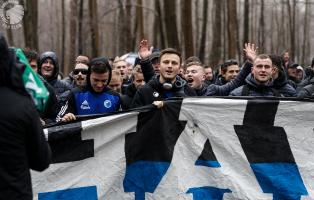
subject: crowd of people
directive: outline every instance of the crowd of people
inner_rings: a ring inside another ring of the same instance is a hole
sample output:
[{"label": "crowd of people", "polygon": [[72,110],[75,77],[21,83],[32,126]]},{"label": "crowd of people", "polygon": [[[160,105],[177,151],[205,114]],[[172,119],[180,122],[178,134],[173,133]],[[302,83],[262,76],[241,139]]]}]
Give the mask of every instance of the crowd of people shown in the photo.
[{"label": "crowd of people", "polygon": [[[244,96],[314,98],[314,57],[310,67],[303,67],[292,61],[287,51],[282,56],[276,55],[258,54],[256,46],[250,43],[245,44],[243,53],[245,60],[241,65],[237,60],[229,59],[217,67],[205,66],[197,56],[190,57],[183,61],[180,52],[172,48],[167,48],[160,51],[149,46],[147,40],[142,40],[139,45],[138,56],[132,60],[128,59],[128,55],[118,56],[113,59],[104,56],[90,59],[87,55],[78,55],[72,69],[68,77],[62,78],[58,58],[55,52],[48,51],[38,55],[36,51],[25,48],[24,53],[31,67],[39,76],[49,92],[49,99],[44,110],[37,113],[26,91],[17,86],[12,77],[21,77],[21,73],[16,66],[21,64],[16,56],[7,46],[4,36],[0,33],[0,89],[3,96],[0,100],[1,111],[0,116],[0,154],[1,158],[0,173],[1,182],[0,187],[2,194],[11,194],[13,190],[18,191],[17,196],[31,196],[31,190],[28,185],[30,181],[28,167],[37,170],[42,170],[48,167],[50,159],[50,151],[42,132],[42,125],[58,122],[67,122],[76,120],[78,116],[108,113],[135,108],[152,104],[159,108],[163,107],[169,98],[176,97],[201,96]],[[4,136],[8,133],[16,133],[12,138]],[[13,183],[9,188],[5,183]],[[13,152],[5,150],[14,148]],[[14,166],[20,169],[9,169]],[[16,157],[24,157],[17,161]],[[18,142],[24,140],[24,143]]]},{"label": "crowd of people", "polygon": [[285,52],[282,56],[276,55],[257,54],[257,49],[255,45],[249,43],[244,46],[244,63],[240,64],[236,59],[228,59],[218,67],[206,66],[195,56],[190,57],[183,61],[180,52],[171,48],[167,48],[160,51],[149,46],[146,39],[140,42],[137,58],[130,61],[127,54],[123,56],[112,59],[105,57],[89,58],[83,55],[77,57],[71,73],[64,79],[60,78],[59,64],[56,53],[51,51],[45,52],[38,56],[35,50],[25,49],[24,52],[31,66],[42,78],[46,85],[50,86],[51,99],[48,111],[41,115],[44,124],[62,121],[66,122],[75,120],[76,116],[85,115],[100,114],[139,107],[151,104],[162,107],[166,99],[173,97],[200,96],[265,96],[288,97],[310,98],[314,96],[314,80],[313,76],[314,64],[314,59],[311,66],[304,68],[291,60],[289,56],[289,52]]}]

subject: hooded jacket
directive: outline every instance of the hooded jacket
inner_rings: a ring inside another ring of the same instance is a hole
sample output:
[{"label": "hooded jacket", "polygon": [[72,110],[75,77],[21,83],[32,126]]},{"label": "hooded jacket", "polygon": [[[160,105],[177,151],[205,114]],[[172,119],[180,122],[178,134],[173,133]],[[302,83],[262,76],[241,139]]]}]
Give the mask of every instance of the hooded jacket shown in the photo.
[{"label": "hooded jacket", "polygon": [[310,80],[310,84],[309,84],[300,90],[299,94],[298,92],[298,97],[301,98],[308,98],[312,97],[313,99],[314,95],[314,78],[313,78]]},{"label": "hooded jacket", "polygon": [[172,84],[172,88],[168,90],[163,87],[163,83],[162,85],[159,81],[160,74],[159,76],[154,77],[146,84],[138,89],[133,99],[132,106],[132,108],[139,107],[151,104],[155,101],[160,101],[165,100],[172,97],[180,97],[193,96],[197,96],[196,92],[191,88],[188,86],[186,81],[179,76],[177,74],[175,82]]},{"label": "hooded jacket", "polygon": [[[245,81],[246,81],[246,85],[244,85],[233,90],[230,94],[230,96],[257,96],[268,97],[279,96],[275,93],[279,93],[274,89],[273,88],[273,83],[271,82],[265,85],[259,84],[254,78],[252,74],[248,75]],[[247,92],[244,91],[247,86],[248,92],[248,94],[243,94]]]},{"label": "hooded jacket", "polygon": [[59,66],[58,60],[56,54],[53,52],[49,51],[42,53],[39,59],[38,66],[38,72],[42,77],[41,69],[43,64],[46,59],[50,58],[52,61],[54,65],[54,70],[51,77],[48,78],[43,76],[45,79],[54,89],[58,98],[58,101],[63,100],[59,98],[61,94],[71,89],[71,87],[68,83],[64,82],[66,81],[58,80]]}]

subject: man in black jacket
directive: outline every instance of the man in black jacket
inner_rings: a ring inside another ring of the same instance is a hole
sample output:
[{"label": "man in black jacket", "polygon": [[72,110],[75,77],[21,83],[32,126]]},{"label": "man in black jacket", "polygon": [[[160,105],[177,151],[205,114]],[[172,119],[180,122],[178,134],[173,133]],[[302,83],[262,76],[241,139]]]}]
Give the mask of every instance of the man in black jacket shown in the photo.
[{"label": "man in black jacket", "polygon": [[137,93],[136,93],[132,103],[132,107],[138,107],[150,104],[157,101],[162,101],[168,98],[174,97],[197,96],[194,90],[188,86],[186,81],[179,76],[178,75],[180,69],[181,61],[181,54],[173,48],[168,48],[161,51],[160,58],[160,74],[152,78],[147,84],[142,87],[138,89]]},{"label": "man in black jacket", "polygon": [[1,95],[0,102],[0,185],[0,199],[11,199],[17,200],[21,199],[26,200],[32,200],[32,191],[31,178],[29,169],[41,171],[47,168],[50,162],[50,149],[44,136],[38,113],[31,98],[27,93],[25,89],[21,90],[24,86],[20,85],[19,92],[16,92],[17,88],[16,87],[17,82],[22,84],[22,81],[17,81],[22,78],[21,73],[16,66],[16,58],[14,52],[9,51],[4,37],[0,33],[0,91]]}]

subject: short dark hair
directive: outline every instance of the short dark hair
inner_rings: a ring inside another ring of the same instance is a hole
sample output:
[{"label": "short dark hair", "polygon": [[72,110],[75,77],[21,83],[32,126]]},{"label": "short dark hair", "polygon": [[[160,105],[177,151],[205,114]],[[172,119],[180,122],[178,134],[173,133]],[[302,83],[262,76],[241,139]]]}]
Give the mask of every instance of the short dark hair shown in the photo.
[{"label": "short dark hair", "polygon": [[29,61],[34,60],[36,60],[37,62],[38,58],[38,54],[35,50],[31,49],[28,47],[27,47],[23,49],[23,52],[26,57]]},{"label": "short dark hair", "polygon": [[274,66],[279,70],[283,72],[284,71],[282,61],[281,56],[276,55],[274,54],[270,54],[269,56],[272,62],[273,66]]},{"label": "short dark hair", "polygon": [[109,63],[107,58],[103,57],[97,57],[99,58],[94,58],[90,63],[90,72],[101,73],[111,72],[111,67]]},{"label": "short dark hair", "polygon": [[238,65],[238,61],[234,59],[231,59],[227,60],[222,64],[221,69],[222,72],[225,73],[227,72],[227,68],[232,65]]},{"label": "short dark hair", "polygon": [[168,54],[175,54],[179,56],[180,60],[180,65],[182,62],[182,60],[181,53],[176,50],[177,49],[172,48],[168,48],[164,49],[160,52],[159,63],[163,55]]}]

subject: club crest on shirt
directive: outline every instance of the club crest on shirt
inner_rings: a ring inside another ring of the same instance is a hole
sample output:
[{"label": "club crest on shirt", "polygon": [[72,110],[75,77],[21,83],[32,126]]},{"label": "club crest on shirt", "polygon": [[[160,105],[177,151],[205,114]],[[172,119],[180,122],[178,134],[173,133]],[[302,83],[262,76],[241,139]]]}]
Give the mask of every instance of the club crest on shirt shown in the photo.
[{"label": "club crest on shirt", "polygon": [[104,103],[104,107],[109,108],[113,105],[112,104],[110,100],[105,100]]}]

